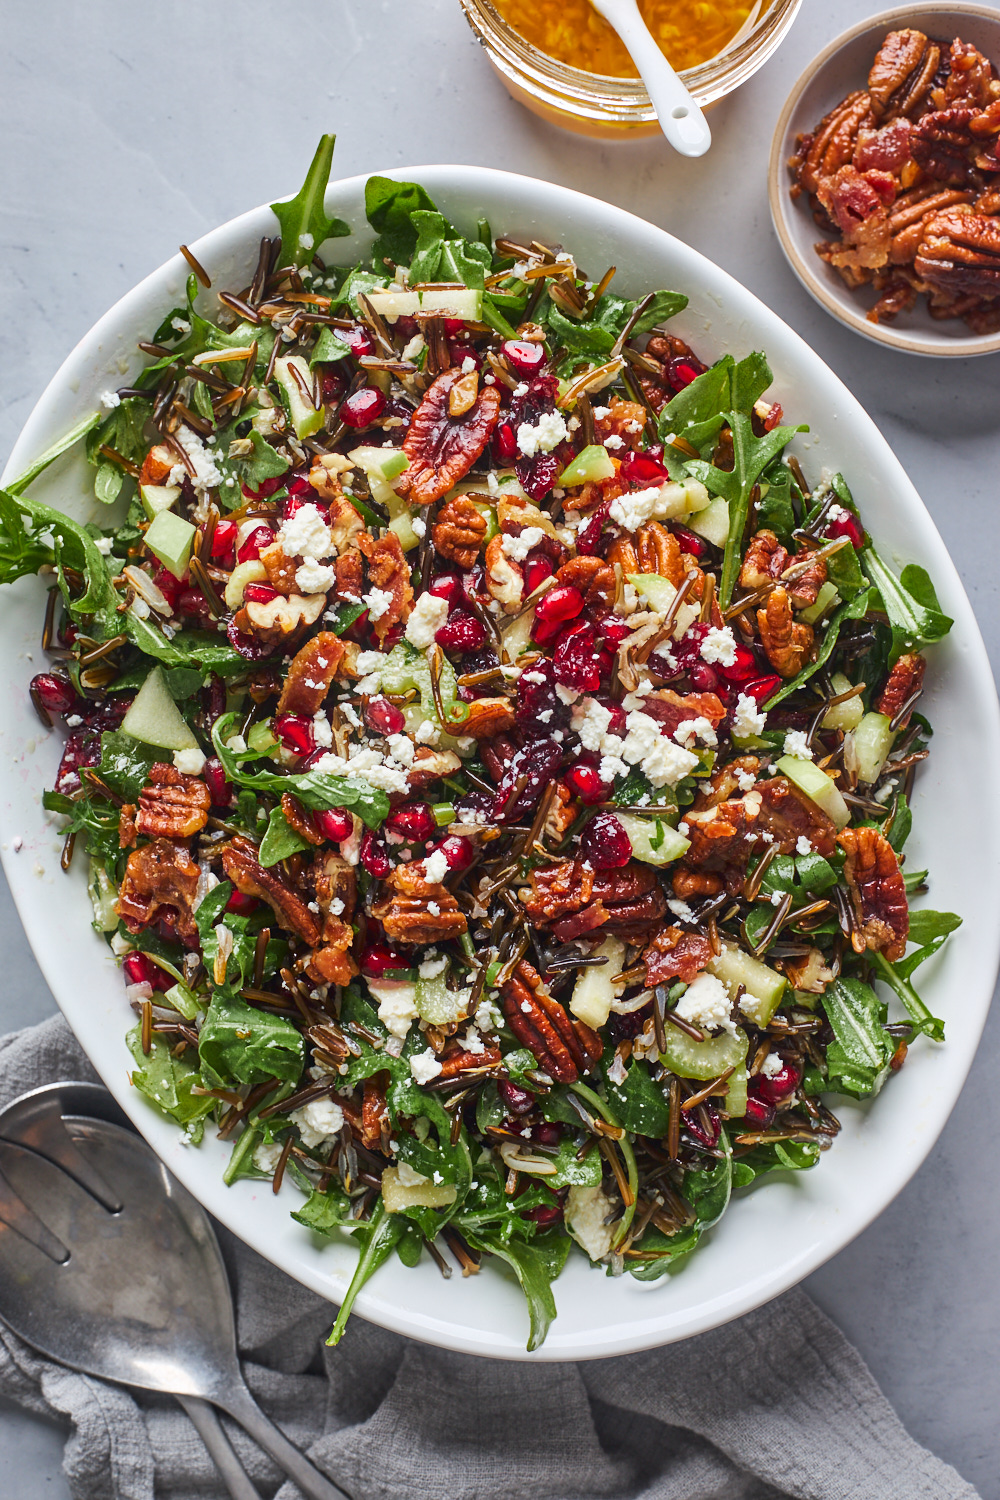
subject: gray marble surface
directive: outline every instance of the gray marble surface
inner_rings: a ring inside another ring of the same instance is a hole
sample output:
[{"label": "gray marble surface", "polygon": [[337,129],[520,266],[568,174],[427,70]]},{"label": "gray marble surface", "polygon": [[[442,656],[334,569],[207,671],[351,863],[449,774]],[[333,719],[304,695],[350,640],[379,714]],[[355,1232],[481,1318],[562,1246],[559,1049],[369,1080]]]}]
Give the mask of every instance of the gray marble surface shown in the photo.
[{"label": "gray marble surface", "polygon": [[[563,183],[606,199],[664,226],[724,266],[802,333],[867,406],[922,493],[964,578],[994,661],[998,659],[996,507],[1000,356],[975,361],[915,359],[860,341],[813,304],[786,267],[771,227],[765,189],[766,156],[780,106],[804,65],[837,32],[876,11],[867,0],[807,1],[783,48],[742,91],[712,112],[713,152],[702,163],[682,162],[657,140],[621,145],[588,142],[550,127],[512,103],[487,66],[454,0],[302,0],[291,10],[246,0],[238,6],[53,0],[44,5],[6,7],[0,66],[0,452],[6,453],[57,363],[104,310],[177,247],[250,206],[296,189],[320,132],[336,130],[339,175],[437,160],[492,165]],[[860,1348],[911,1432],[978,1486],[985,1500],[1000,1500],[997,1361],[1000,1285],[992,1271],[1000,1225],[993,1142],[1000,1125],[1000,1093],[988,1083],[1000,1061],[1000,1016],[994,1013],[965,1093],[932,1156],[878,1222],[807,1283],[812,1294]],[[0,1495],[62,1500],[61,1431],[0,1406]],[[0,895],[0,935],[6,980],[0,992],[0,1032],[39,1020],[55,1009],[4,887]]]}]

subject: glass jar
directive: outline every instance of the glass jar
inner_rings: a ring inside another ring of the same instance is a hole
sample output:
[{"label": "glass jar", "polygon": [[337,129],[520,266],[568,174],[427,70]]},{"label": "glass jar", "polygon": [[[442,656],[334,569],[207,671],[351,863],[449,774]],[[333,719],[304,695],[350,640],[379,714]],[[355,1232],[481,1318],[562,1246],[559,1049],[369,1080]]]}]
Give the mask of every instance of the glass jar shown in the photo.
[{"label": "glass jar", "polygon": [[[554,59],[524,39],[503,17],[491,0],[460,0],[470,25],[510,94],[534,113],[575,133],[606,139],[623,139],[657,134],[659,127],[654,109],[641,80],[596,75]],[[755,73],[778,46],[796,16],[802,0],[764,0],[751,30],[713,59],[679,73],[697,103],[704,109],[726,96]]]}]

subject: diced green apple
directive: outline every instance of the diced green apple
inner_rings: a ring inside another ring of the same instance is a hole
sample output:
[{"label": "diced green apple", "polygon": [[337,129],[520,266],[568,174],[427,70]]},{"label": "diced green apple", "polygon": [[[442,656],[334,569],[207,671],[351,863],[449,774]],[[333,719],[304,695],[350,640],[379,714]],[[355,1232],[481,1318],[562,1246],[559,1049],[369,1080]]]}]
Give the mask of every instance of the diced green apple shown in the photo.
[{"label": "diced green apple", "polygon": [[181,494],[181,487],[177,485],[140,485],[140,493],[143,507],[148,517],[153,518],[162,511],[171,509]]},{"label": "diced green apple", "polygon": [[845,764],[849,764],[851,757],[856,768],[859,782],[870,785],[876,781],[881,773],[892,746],[895,734],[890,727],[890,719],[884,714],[873,711],[865,714],[852,732],[853,746],[845,745]]},{"label": "diced green apple", "polygon": [[[824,715],[822,722],[823,729],[838,729],[846,732],[855,728],[864,716],[864,707],[861,694],[857,694],[832,707]],[[834,696],[838,696],[851,690],[853,685],[843,673],[835,673],[830,680]]]},{"label": "diced green apple", "polygon": [[161,667],[155,666],[136,695],[121,724],[121,731],[148,745],[173,751],[198,748],[197,739],[183,718],[169,690]]},{"label": "diced green apple", "polygon": [[690,842],[664,820],[632,814],[616,813],[615,816],[627,833],[631,843],[633,856],[638,860],[656,866],[663,866],[683,856],[690,847]]},{"label": "diced green apple", "polygon": [[556,481],[559,486],[569,488],[613,478],[615,474],[615,466],[607,449],[603,445],[593,444],[582,449],[569,464]]},{"label": "diced green apple", "polygon": [[768,1024],[785,992],[788,983],[782,975],[738,948],[725,947],[708,961],[707,969],[724,984],[731,998],[735,1000],[741,985],[744,990],[745,1011],[754,1022],[761,1026]]},{"label": "diced green apple", "polygon": [[842,795],[833,780],[812,761],[787,755],[780,757],[776,767],[777,771],[786,776],[827,815],[838,829],[845,828],[850,821],[850,812]]},{"label": "diced green apple", "polygon": [[600,944],[593,956],[607,959],[604,965],[584,968],[576,981],[569,1004],[570,1011],[593,1030],[598,1030],[608,1022],[612,1003],[624,993],[622,986],[614,986],[613,979],[621,973],[625,954],[625,945],[619,938],[610,937]]},{"label": "diced green apple", "polygon": [[831,582],[827,581],[822,584],[814,604],[799,612],[799,617],[804,623],[813,624],[825,614],[841,602],[837,589]]},{"label": "diced green apple", "polygon": [[94,913],[94,925],[97,930],[104,933],[117,931],[119,919],[117,908],[118,889],[108,875],[103,865],[96,859],[90,858],[88,889]]},{"label": "diced green apple", "polygon": [[417,977],[414,1004],[421,1019],[430,1025],[441,1027],[455,1024],[465,1012],[460,990],[449,990],[447,986],[447,971],[431,978]]},{"label": "diced green apple", "polygon": [[293,355],[276,359],[274,369],[274,375],[287,401],[289,413],[295,433],[300,438],[311,436],[321,427],[324,415],[322,405],[317,406],[312,399],[313,375],[304,356]]},{"label": "diced green apple", "polygon": [[145,545],[170,573],[180,581],[187,573],[193,542],[197,533],[196,526],[169,510],[161,510],[150,523],[144,535]]},{"label": "diced green apple", "polygon": [[668,1069],[680,1077],[706,1080],[716,1077],[731,1067],[738,1068],[747,1061],[748,1039],[745,1032],[737,1028],[735,1035],[727,1031],[698,1043],[667,1020],[665,1024],[665,1047],[660,1053],[661,1060]]},{"label": "diced green apple", "polygon": [[724,498],[718,497],[711,500],[704,509],[691,515],[687,523],[690,529],[717,547],[724,547],[729,535],[729,504]]},{"label": "diced green apple", "polygon": [[658,574],[636,573],[627,576],[628,581],[649,604],[654,611],[661,614],[665,613],[672,605],[676,592],[674,585],[667,579]]},{"label": "diced green apple", "polygon": [[369,445],[361,445],[349,452],[349,458],[363,470],[369,481],[372,497],[378,504],[386,505],[399,500],[392,483],[408,466],[407,455],[398,449],[384,449]]},{"label": "diced green apple", "polygon": [[400,316],[411,317],[422,311],[442,312],[467,321],[480,322],[482,318],[483,293],[466,287],[446,290],[404,291],[390,291],[386,289],[372,289],[365,294],[373,309],[390,323],[395,323]]}]

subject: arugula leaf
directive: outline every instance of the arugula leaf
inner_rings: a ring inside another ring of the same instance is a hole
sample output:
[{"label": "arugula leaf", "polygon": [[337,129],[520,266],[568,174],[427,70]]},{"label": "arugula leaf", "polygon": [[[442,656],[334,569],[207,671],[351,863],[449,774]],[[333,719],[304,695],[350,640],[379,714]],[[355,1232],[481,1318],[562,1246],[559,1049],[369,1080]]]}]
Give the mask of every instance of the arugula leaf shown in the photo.
[{"label": "arugula leaf", "polygon": [[645,1064],[637,1060],[633,1061],[622,1084],[613,1083],[608,1075],[608,1063],[606,1057],[600,1064],[608,1099],[622,1125],[633,1133],[654,1138],[662,1138],[668,1130],[670,1115],[669,1106],[662,1089],[653,1079]]},{"label": "arugula leaf", "polygon": [[913,564],[907,565],[898,580],[872,547],[861,552],[861,563],[868,578],[878,591],[893,631],[892,661],[905,651],[917,651],[940,640],[950,631],[953,621],[942,612],[929,576],[923,568]]},{"label": "arugula leaf", "polygon": [[350,348],[338,335],[335,329],[331,327],[323,327],[309,356],[309,362],[310,368],[317,363],[334,363],[349,356],[351,352]]},{"label": "arugula leaf", "polygon": [[962,925],[962,918],[954,913],[924,909],[910,913],[908,941],[918,946],[915,951],[894,965],[895,973],[906,982],[918,967],[940,950],[949,935]]},{"label": "arugula leaf", "polygon": [[140,792],[149,779],[149,772],[157,757],[157,753],[142,745],[131,736],[120,731],[108,731],[103,733],[101,741],[101,757],[98,773],[110,788],[129,802],[137,802]]},{"label": "arugula leaf", "polygon": [[[887,839],[894,851],[899,854],[903,849],[912,827],[912,815],[905,793],[899,792],[896,801],[896,812],[891,829],[887,835]],[[911,932],[914,916],[918,914],[911,914]]]},{"label": "arugula leaf", "polygon": [[306,266],[327,239],[350,235],[350,227],[340,219],[327,217],[324,205],[325,192],[329,182],[336,136],[325,133],[321,138],[302,187],[292,200],[270,204],[281,226],[283,254],[295,266]]},{"label": "arugula leaf", "polygon": [[381,268],[385,259],[392,261],[394,265],[409,265],[417,245],[418,236],[412,215],[421,211],[437,212],[435,203],[418,183],[400,182],[382,176],[372,176],[367,181],[365,191],[366,217],[379,236],[375,242],[372,253],[374,267]]},{"label": "arugula leaf", "polygon": [[661,439],[665,440],[671,435],[682,438],[700,450],[717,435],[725,420],[725,415],[731,404],[731,372],[736,364],[731,355],[727,355],[676,394],[662,409],[658,422],[658,429]]},{"label": "arugula leaf", "polygon": [[120,818],[118,809],[104,798],[84,796],[74,800],[60,793],[45,790],[42,795],[42,805],[47,810],[66,816],[69,820],[62,830],[65,835],[71,832],[84,833],[86,853],[102,863],[117,888],[124,870],[126,852],[120,848],[119,831]]},{"label": "arugula leaf", "polygon": [[565,1235],[552,1232],[536,1235],[532,1241],[502,1238],[496,1231],[484,1229],[463,1231],[472,1248],[498,1256],[510,1265],[519,1282],[528,1304],[530,1329],[527,1347],[529,1352],[540,1347],[556,1314],[552,1283],[562,1270],[570,1247],[570,1241]]},{"label": "arugula leaf", "polygon": [[768,487],[766,495],[758,504],[755,516],[755,523],[759,529],[768,529],[775,533],[783,544],[791,547],[793,531],[796,525],[796,517],[791,495],[792,475],[787,466],[779,462],[768,469],[763,477]]},{"label": "arugula leaf", "polygon": [[269,772],[250,773],[244,770],[242,761],[255,758],[253,752],[232,752],[225,743],[224,736],[237,722],[237,714],[229,714],[216,721],[212,731],[213,744],[229,780],[243,787],[268,792],[280,797],[283,792],[291,792],[306,806],[312,809],[351,808],[369,828],[378,827],[388,815],[389,803],[386,793],[362,781],[354,781],[317,771],[286,775]]},{"label": "arugula leaf", "polygon": [[20,496],[29,486],[49,465],[83,438],[102,422],[101,412],[95,412],[79,421],[38,457],[24,472],[8,484],[7,490],[10,496]]},{"label": "arugula leaf", "polygon": [[50,545],[25,527],[22,512],[12,493],[0,491],[0,583],[11,583],[22,577],[37,574],[42,566],[52,564],[54,555]]},{"label": "arugula leaf", "polygon": [[[226,456],[223,465],[224,469],[234,472],[240,483],[252,489],[259,489],[264,480],[279,477],[289,469],[291,463],[267,442],[261,433],[254,428],[243,441],[250,443],[252,452],[243,456]],[[243,503],[238,491],[233,497],[235,504]]]},{"label": "arugula leaf", "polygon": [[683,1195],[695,1211],[699,1227],[704,1232],[720,1220],[729,1204],[733,1183],[733,1171],[732,1148],[726,1131],[721,1129],[718,1145],[725,1155],[709,1168],[689,1171],[684,1180]]},{"label": "arugula leaf", "polygon": [[834,1032],[835,1040],[827,1049],[828,1086],[835,1091],[861,1097],[877,1093],[888,1075],[888,1065],[896,1046],[883,1030],[884,1009],[872,987],[855,978],[840,977],[824,991],[821,1003]]},{"label": "arugula leaf", "polygon": [[202,1084],[201,1074],[183,1057],[175,1058],[171,1047],[163,1037],[154,1034],[149,1055],[143,1053],[141,1041],[141,1027],[137,1025],[127,1035],[126,1040],[137,1066],[130,1076],[131,1084],[146,1096],[162,1112],[184,1127],[192,1144],[198,1144],[202,1138],[204,1117],[211,1112],[217,1101],[210,1096],[192,1094],[193,1087]]},{"label": "arugula leaf", "polygon": [[597,1186],[602,1180],[602,1156],[596,1145],[580,1157],[580,1138],[563,1137],[553,1160],[557,1169],[554,1175],[545,1176],[545,1185],[555,1190],[572,1185],[579,1186]]},{"label": "arugula leaf", "polygon": [[352,1204],[351,1199],[333,1182],[325,1192],[313,1189],[306,1201],[298,1210],[292,1212],[292,1218],[318,1234],[330,1235],[349,1221]]},{"label": "arugula leaf", "polygon": [[407,1221],[404,1216],[387,1213],[383,1201],[380,1196],[376,1201],[370,1219],[353,1231],[354,1236],[361,1240],[363,1248],[354,1274],[327,1341],[328,1346],[337,1344],[342,1336],[357,1296],[363,1286],[385,1261],[402,1235],[406,1232]]},{"label": "arugula leaf", "polygon": [[276,806],[271,812],[267,828],[258,850],[257,857],[261,867],[268,868],[297,852],[310,848],[311,844],[290,826],[280,806]]},{"label": "arugula leaf", "polygon": [[802,686],[827,662],[837,643],[841,627],[845,620],[862,619],[872,605],[872,590],[866,590],[839,606],[829,618],[822,640],[814,660],[809,662],[796,676],[784,684],[764,705],[767,712]]},{"label": "arugula leaf", "polygon": [[133,642],[145,656],[151,657],[167,667],[201,669],[201,673],[212,672],[223,677],[238,675],[246,671],[246,661],[219,635],[197,630],[183,630],[169,640],[151,621],[140,619],[130,613],[119,619]]},{"label": "arugula leaf", "polygon": [[485,276],[492,260],[489,249],[480,243],[468,241],[458,236],[443,216],[435,211],[419,209],[412,212],[411,221],[417,231],[417,240],[410,267],[410,282],[460,281],[470,288],[482,290],[485,284]]},{"label": "arugula leaf", "polygon": [[[769,1143],[755,1147],[734,1163],[733,1176],[733,1187],[739,1188],[748,1186],[759,1177],[778,1170],[806,1170],[816,1165],[820,1155],[820,1147],[810,1142],[796,1142],[786,1141]],[[822,1092],[826,1086],[825,1080],[819,1075],[820,1088],[816,1092]]]},{"label": "arugula leaf", "polygon": [[297,1083],[304,1065],[304,1039],[291,1022],[253,1008],[239,997],[216,990],[203,1022],[199,1038],[199,1056],[204,1077],[217,1086],[230,1086],[235,1082],[252,1086],[272,1078]]},{"label": "arugula leaf", "polygon": [[[555,342],[564,346],[573,354],[605,362],[637,306],[637,301],[625,299],[606,293],[598,301],[590,316],[584,320],[571,319],[552,303],[546,311],[547,323]],[[633,327],[631,336],[638,336],[681,311],[689,301],[683,294],[659,290]]]}]

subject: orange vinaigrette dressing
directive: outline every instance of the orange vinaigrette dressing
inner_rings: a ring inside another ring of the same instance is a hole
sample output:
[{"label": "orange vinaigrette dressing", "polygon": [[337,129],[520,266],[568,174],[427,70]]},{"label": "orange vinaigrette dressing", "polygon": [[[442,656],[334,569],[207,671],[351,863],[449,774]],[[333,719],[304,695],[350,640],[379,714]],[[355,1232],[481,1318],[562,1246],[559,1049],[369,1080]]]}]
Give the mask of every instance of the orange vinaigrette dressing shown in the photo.
[{"label": "orange vinaigrette dressing", "polygon": [[[561,62],[595,74],[625,78],[639,77],[633,62],[614,30],[600,17],[587,0],[494,0],[494,4],[510,25],[535,47]],[[717,55],[736,34],[752,10],[752,4],[733,0],[639,0],[639,9],[656,42],[677,71],[693,67]]]}]

